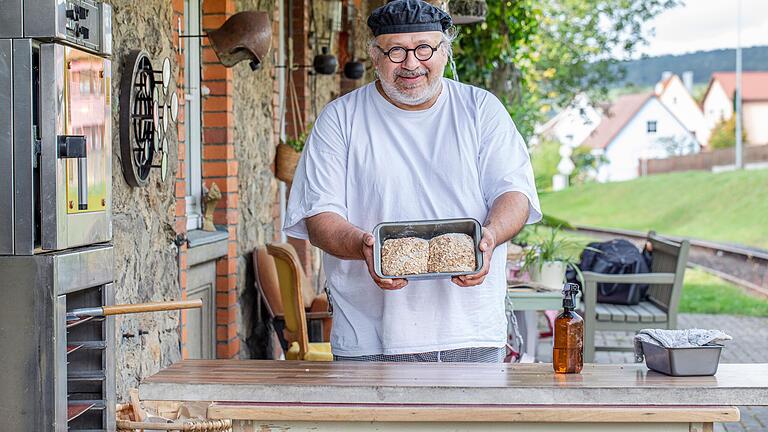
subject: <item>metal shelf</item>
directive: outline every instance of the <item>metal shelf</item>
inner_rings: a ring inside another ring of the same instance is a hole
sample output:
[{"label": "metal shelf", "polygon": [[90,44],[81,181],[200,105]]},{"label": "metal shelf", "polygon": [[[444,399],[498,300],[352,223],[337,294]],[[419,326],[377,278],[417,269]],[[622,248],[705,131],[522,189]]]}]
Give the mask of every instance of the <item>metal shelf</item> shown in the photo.
[{"label": "metal shelf", "polygon": [[97,370],[95,371],[71,371],[68,373],[67,380],[70,381],[103,381],[105,378],[105,374],[103,370]]},{"label": "metal shelf", "polygon": [[67,413],[68,423],[92,408],[95,404],[93,403],[69,402],[67,408]]},{"label": "metal shelf", "polygon": [[68,320],[66,324],[66,328],[68,329],[72,328],[89,321],[93,320],[95,318],[92,316],[88,316],[90,317],[86,317],[75,320]]},{"label": "metal shelf", "polygon": [[67,355],[68,355],[76,351],[84,346],[85,345],[79,344],[77,345],[67,345]]}]

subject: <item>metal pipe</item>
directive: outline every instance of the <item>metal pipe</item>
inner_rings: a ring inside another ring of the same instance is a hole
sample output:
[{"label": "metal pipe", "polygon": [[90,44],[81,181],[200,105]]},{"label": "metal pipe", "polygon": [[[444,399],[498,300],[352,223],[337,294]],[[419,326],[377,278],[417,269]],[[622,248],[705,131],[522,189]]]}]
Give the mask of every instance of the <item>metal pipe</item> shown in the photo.
[{"label": "metal pipe", "polygon": [[741,40],[741,10],[742,0],[737,0],[737,38],[736,61],[736,89],[735,112],[736,118],[735,135],[735,169],[743,169],[743,153],[742,130],[742,63]]}]

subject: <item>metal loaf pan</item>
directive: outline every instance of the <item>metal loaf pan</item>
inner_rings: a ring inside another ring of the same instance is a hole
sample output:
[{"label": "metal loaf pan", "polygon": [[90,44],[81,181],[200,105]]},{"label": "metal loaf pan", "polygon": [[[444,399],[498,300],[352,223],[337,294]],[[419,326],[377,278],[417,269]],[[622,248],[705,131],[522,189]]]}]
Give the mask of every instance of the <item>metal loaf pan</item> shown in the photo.
[{"label": "metal loaf pan", "polygon": [[[478,249],[482,235],[482,228],[479,222],[472,218],[457,218],[455,219],[431,220],[396,222],[384,222],[377,225],[372,232],[375,239],[374,248],[374,271],[379,277],[388,279],[404,277],[410,280],[433,279],[449,278],[454,276],[474,274],[479,272],[483,265],[483,253]],[[382,274],[381,265],[381,249],[385,240],[408,237],[417,237],[427,240],[446,233],[464,233],[473,238],[475,246],[476,266],[475,271],[465,272],[448,272],[426,273],[414,275],[391,276]]]},{"label": "metal loaf pan", "polygon": [[715,374],[718,368],[722,345],[713,345],[697,347],[671,348],[667,348],[643,341],[643,351],[647,367],[652,370],[671,376],[710,376]]}]

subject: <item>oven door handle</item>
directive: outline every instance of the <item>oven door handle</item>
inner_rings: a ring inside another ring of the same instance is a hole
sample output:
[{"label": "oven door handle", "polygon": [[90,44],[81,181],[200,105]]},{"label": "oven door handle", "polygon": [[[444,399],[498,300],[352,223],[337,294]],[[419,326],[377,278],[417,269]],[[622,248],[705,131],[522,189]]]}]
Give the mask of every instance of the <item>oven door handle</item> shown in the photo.
[{"label": "oven door handle", "polygon": [[88,206],[88,195],[87,156],[87,140],[85,136],[81,135],[60,135],[57,137],[58,149],[58,157],[67,159],[76,158],[78,170],[78,210],[87,210]]}]

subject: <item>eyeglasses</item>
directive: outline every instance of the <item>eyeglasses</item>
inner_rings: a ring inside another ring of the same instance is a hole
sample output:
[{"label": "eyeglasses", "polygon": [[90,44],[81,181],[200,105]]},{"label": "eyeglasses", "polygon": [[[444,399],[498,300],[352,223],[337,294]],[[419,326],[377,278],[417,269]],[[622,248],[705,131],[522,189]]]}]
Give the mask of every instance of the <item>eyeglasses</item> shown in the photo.
[{"label": "eyeglasses", "polygon": [[443,42],[441,42],[435,47],[433,47],[428,44],[421,44],[412,49],[407,49],[399,46],[391,47],[388,51],[384,51],[380,46],[376,47],[389,58],[392,63],[403,63],[407,58],[408,52],[413,52],[416,59],[420,61],[428,61]]}]

